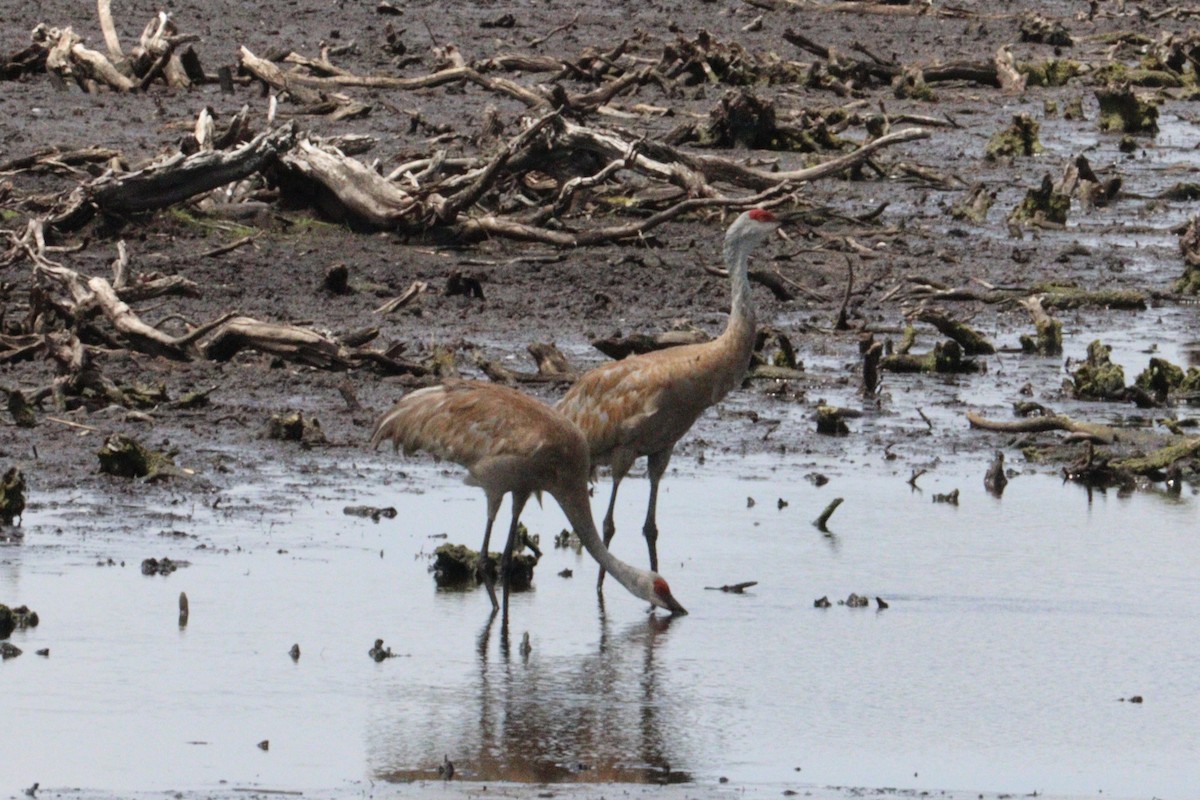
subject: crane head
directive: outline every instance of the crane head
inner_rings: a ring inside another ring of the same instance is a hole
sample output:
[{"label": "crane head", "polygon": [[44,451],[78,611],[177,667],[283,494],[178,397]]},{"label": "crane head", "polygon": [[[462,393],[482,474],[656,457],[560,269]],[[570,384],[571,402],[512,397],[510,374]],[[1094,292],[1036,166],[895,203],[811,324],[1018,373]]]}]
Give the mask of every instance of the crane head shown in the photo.
[{"label": "crane head", "polygon": [[726,235],[726,247],[752,248],[766,241],[769,236],[780,226],[781,220],[773,212],[760,208],[753,208],[742,213],[730,226]]},{"label": "crane head", "polygon": [[655,606],[663,608],[669,611],[674,615],[687,615],[687,611],[673,596],[666,580],[660,576],[656,576],[653,581],[650,602]]}]

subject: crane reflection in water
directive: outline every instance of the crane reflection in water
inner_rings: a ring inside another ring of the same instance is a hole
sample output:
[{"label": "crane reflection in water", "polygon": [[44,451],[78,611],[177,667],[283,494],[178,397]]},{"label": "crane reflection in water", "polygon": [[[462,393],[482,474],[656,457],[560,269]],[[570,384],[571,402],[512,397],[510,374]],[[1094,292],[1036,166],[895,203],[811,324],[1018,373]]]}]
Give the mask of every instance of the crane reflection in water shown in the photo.
[{"label": "crane reflection in water", "polygon": [[[531,653],[511,641],[507,629],[492,616],[481,630],[476,643],[478,673],[473,697],[465,696],[437,716],[446,722],[439,730],[398,721],[375,746],[390,748],[374,772],[376,778],[393,782],[439,779],[444,755],[455,765],[455,779],[524,783],[611,782],[659,784],[690,782],[692,775],[675,767],[685,757],[686,741],[670,718],[677,703],[662,700],[662,670],[656,660],[656,648],[665,643],[676,618],[651,615],[614,632],[600,597],[598,641],[593,652],[581,655],[540,658],[535,637]],[[443,755],[445,741],[457,743]]]}]

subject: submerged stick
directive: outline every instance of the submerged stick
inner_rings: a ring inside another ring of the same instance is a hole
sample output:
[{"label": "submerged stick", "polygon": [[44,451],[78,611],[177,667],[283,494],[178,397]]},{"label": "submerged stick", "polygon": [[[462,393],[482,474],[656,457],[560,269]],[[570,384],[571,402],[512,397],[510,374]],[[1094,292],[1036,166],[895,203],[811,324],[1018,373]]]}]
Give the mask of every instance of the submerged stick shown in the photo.
[{"label": "submerged stick", "polygon": [[822,513],[813,523],[821,532],[828,533],[827,524],[828,520],[836,510],[843,502],[844,498],[839,497],[832,500]]}]

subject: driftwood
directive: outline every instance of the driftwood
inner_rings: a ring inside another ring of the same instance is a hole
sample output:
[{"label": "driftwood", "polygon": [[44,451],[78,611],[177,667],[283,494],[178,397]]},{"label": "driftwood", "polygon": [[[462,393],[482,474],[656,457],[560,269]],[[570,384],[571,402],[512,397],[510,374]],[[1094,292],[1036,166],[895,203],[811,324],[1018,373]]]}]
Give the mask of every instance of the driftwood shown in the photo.
[{"label": "driftwood", "polygon": [[1009,421],[991,420],[973,412],[967,412],[966,416],[972,428],[1008,433],[1034,433],[1061,430],[1100,444],[1110,444],[1117,439],[1116,431],[1110,427],[1096,423],[1079,422],[1064,415],[1041,416]]},{"label": "driftwood", "polygon": [[107,174],[81,187],[71,194],[65,209],[51,218],[47,224],[60,230],[68,231],[76,229],[87,223],[96,209],[106,214],[124,215],[165,208],[249,176],[264,168],[268,162],[293,146],[296,134],[294,126],[286,125],[259,135],[249,142],[229,152],[205,151],[189,156],[179,154],[160,164],[125,175]]},{"label": "driftwood", "polygon": [[658,334],[645,334],[635,333],[624,337],[616,336],[592,341],[592,346],[608,357],[619,360],[631,355],[640,354],[682,345],[703,343],[709,341],[710,337],[702,331],[690,330],[669,331]]},{"label": "driftwood", "polygon": [[909,276],[908,281],[913,287],[911,291],[914,296],[930,300],[980,302],[990,304],[1018,303],[1026,297],[1037,294],[1043,308],[1066,309],[1092,307],[1132,310],[1144,310],[1147,306],[1147,295],[1141,291],[1125,289],[1099,290],[1090,290],[1067,286],[1041,285],[1014,287],[997,287],[982,281],[976,281],[981,288],[965,287],[949,287],[920,276]]},{"label": "driftwood", "polygon": [[964,323],[939,310],[931,308],[922,308],[916,313],[916,318],[933,326],[942,334],[959,343],[962,347],[964,353],[968,355],[986,355],[995,353],[995,347],[985,336],[971,328]]},{"label": "driftwood", "polygon": [[243,316],[235,316],[222,321],[199,348],[205,357],[217,361],[227,361],[242,349],[251,349],[320,368],[348,368],[351,362],[350,353],[336,342],[311,330],[296,326],[267,323]]},{"label": "driftwood", "polygon": [[1023,334],[1020,339],[1023,350],[1047,356],[1053,356],[1062,354],[1062,323],[1048,314],[1043,307],[1040,296],[1034,295],[1018,301],[1029,313],[1035,326],[1036,332],[1036,338],[1031,338]]}]

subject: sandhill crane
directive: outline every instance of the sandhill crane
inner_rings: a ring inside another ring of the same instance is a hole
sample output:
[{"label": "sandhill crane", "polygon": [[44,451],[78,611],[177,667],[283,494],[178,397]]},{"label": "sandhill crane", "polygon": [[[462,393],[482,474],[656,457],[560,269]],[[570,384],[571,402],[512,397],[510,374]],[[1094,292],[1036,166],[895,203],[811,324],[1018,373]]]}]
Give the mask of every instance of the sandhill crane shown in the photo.
[{"label": "sandhill crane", "polygon": [[[756,323],[747,271],[748,255],[777,229],[780,221],[770,212],[756,207],[739,215],[726,232],[723,250],[732,288],[731,310],[724,332],[714,341],[659,350],[609,363],[583,374],[556,406],[582,430],[588,441],[593,466],[611,464],[613,487],[603,526],[605,547],[615,535],[614,508],[619,485],[637,458],[645,454],[650,485],[649,503],[643,531],[647,543],[651,570],[658,569],[656,507],[659,483],[667,467],[675,445],[705,409],[719,402],[726,394],[741,383],[749,365],[756,335]],[[597,582],[604,582],[603,565]]]},{"label": "sandhill crane", "polygon": [[[486,559],[493,523],[504,495],[512,493],[512,522],[500,566],[506,611],[509,567],[520,514],[530,494],[547,492],[558,502],[580,540],[596,561],[634,595],[678,615],[687,612],[674,598],[667,582],[658,573],[637,568],[618,560],[603,546],[591,513],[588,488],[590,470],[587,443],[579,429],[552,407],[510,388],[482,382],[458,381],[411,392],[378,419],[370,442],[373,449],[386,439],[409,454],[421,450],[457,463],[468,470],[467,484],[480,486],[487,496],[487,520],[480,560]],[[485,581],[494,610],[499,607],[491,580],[485,571]]]}]

